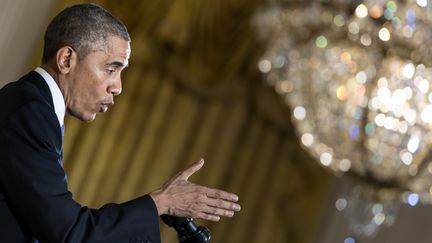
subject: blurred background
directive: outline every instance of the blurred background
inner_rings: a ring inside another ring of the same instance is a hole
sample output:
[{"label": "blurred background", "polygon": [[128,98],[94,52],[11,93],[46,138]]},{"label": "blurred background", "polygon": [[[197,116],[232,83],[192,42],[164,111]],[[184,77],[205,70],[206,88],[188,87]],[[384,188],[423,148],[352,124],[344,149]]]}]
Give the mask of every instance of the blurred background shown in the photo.
[{"label": "blurred background", "polygon": [[[92,1],[106,8],[125,23],[132,37],[132,53],[130,63],[123,76],[123,92],[109,112],[98,115],[96,121],[89,124],[67,117],[64,148],[69,187],[79,203],[97,208],[108,202],[122,202],[154,190],[184,167],[202,157],[207,161],[203,169],[189,179],[193,182],[230,191],[239,194],[242,211],[230,219],[222,219],[219,223],[197,222],[208,227],[212,233],[212,242],[240,243],[291,242],[299,243],[314,242],[321,243],[430,242],[432,234],[428,229],[432,221],[430,206],[429,125],[430,119],[427,115],[429,85],[429,26],[430,16],[428,1],[300,1],[226,0],[217,1],[177,0],[138,1],[101,0]],[[17,79],[40,64],[43,33],[50,19],[66,6],[84,1],[59,0],[1,0],[0,19],[0,63],[2,68],[0,86]],[[162,242],[176,242],[176,232],[161,224]],[[402,116],[385,105],[390,102],[401,103],[405,104]],[[407,94],[407,86],[415,100],[394,95],[398,89]],[[368,105],[376,95],[377,107]],[[405,77],[393,76],[400,71]]]}]

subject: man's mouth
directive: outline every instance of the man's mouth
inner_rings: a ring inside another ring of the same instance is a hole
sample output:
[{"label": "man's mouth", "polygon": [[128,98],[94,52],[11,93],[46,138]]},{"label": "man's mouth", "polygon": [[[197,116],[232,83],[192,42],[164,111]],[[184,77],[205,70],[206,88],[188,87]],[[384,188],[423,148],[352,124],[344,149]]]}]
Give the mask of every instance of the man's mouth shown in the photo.
[{"label": "man's mouth", "polygon": [[113,102],[108,102],[106,103],[102,103],[100,107],[100,112],[105,112],[109,109],[107,108],[115,103]]},{"label": "man's mouth", "polygon": [[100,108],[100,112],[106,112],[108,109],[108,105],[106,105],[102,104]]}]

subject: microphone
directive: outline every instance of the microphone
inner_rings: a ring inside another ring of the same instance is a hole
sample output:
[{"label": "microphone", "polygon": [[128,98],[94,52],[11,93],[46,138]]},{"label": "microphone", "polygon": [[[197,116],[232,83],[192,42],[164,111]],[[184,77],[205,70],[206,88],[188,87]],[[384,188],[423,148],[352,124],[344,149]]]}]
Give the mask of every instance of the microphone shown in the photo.
[{"label": "microphone", "polygon": [[207,228],[202,226],[198,226],[194,223],[192,218],[187,218],[168,215],[161,215],[161,218],[165,224],[166,224],[170,227],[173,227],[177,232],[177,236],[180,243],[209,243],[211,238],[210,232]]}]

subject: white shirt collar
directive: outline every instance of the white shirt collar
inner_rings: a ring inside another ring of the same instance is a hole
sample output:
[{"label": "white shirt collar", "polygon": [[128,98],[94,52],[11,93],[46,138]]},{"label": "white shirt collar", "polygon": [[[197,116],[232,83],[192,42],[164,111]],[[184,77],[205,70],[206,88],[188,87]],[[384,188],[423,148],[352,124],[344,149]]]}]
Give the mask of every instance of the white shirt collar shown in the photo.
[{"label": "white shirt collar", "polygon": [[55,81],[52,77],[47,71],[40,67],[39,67],[34,70],[35,71],[41,75],[49,87],[53,100],[55,112],[59,121],[60,127],[62,127],[64,123],[64,119],[66,108],[65,101],[60,89]]}]

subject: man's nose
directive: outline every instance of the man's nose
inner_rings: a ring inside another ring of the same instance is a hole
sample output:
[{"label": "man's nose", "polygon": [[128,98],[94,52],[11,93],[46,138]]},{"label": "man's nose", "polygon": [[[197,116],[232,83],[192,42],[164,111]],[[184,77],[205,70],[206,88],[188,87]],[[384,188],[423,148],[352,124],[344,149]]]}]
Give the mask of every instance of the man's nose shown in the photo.
[{"label": "man's nose", "polygon": [[110,93],[114,95],[115,96],[119,95],[122,91],[122,85],[121,78],[119,78],[113,83],[115,84],[111,85],[108,91]]}]

